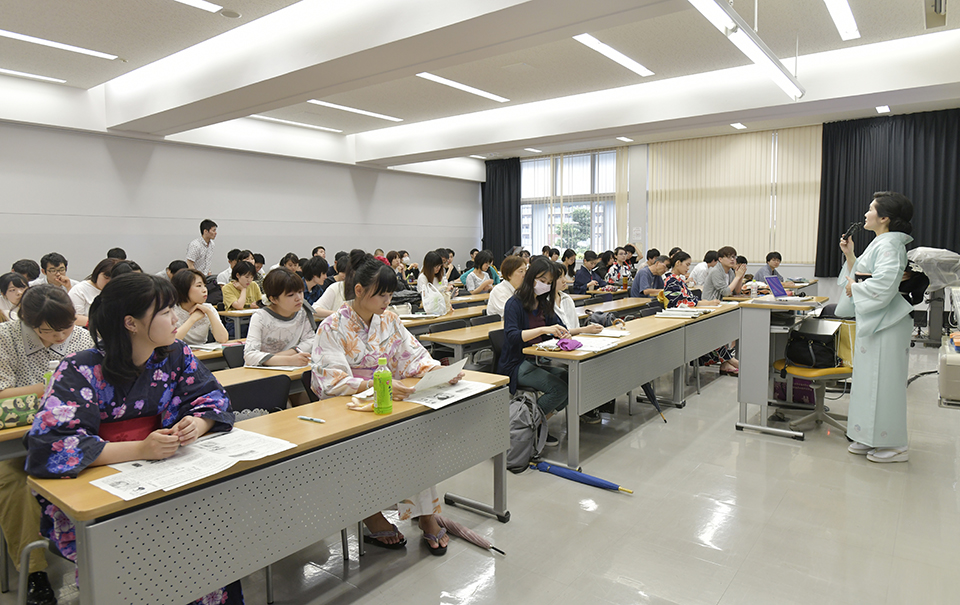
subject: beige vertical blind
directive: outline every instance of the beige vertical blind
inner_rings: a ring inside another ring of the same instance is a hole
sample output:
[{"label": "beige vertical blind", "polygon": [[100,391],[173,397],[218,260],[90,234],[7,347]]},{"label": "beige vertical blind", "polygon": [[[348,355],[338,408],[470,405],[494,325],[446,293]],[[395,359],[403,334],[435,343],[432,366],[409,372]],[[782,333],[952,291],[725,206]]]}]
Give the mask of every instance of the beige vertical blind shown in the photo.
[{"label": "beige vertical blind", "polygon": [[786,264],[813,262],[815,255],[820,162],[820,131],[820,126],[776,131],[766,131],[652,144],[649,148],[649,244],[665,252],[678,245],[699,260],[707,250],[731,244],[752,263],[762,263],[767,253],[775,248],[782,253]]}]

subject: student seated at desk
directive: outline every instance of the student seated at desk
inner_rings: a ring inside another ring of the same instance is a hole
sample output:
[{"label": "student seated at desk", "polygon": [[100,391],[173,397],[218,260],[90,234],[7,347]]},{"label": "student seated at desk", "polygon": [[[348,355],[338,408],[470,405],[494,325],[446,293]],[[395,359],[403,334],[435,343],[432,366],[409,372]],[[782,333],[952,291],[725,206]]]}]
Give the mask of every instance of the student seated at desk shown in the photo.
[{"label": "student seated at desk", "polygon": [[308,365],[316,327],[313,310],[307,305],[303,305],[302,278],[282,267],[270,271],[264,281],[265,293],[270,304],[253,314],[244,348],[244,363],[249,366],[289,366],[302,367]]},{"label": "student seated at desk", "polygon": [[304,299],[305,303],[312,306],[319,300],[324,291],[323,283],[326,281],[328,266],[326,260],[320,256],[313,256],[305,261],[301,268],[304,285]]},{"label": "student seated at desk", "polygon": [[227,252],[228,267],[217,275],[216,282],[222,286],[226,284],[230,281],[233,269],[240,258],[241,250],[235,248]]},{"label": "student seated at desk", "polygon": [[625,249],[618,246],[615,250],[616,264],[609,267],[605,277],[607,284],[617,286],[626,286],[632,276],[631,268],[626,263],[627,257],[627,253]]},{"label": "student seated at desk", "polygon": [[120,260],[113,258],[105,258],[97,264],[88,278],[78,283],[70,291],[69,296],[74,305],[77,315],[76,323],[80,326],[86,326],[88,321],[88,313],[93,300],[97,297],[104,286],[110,281],[112,270]]},{"label": "student seated at desk", "polygon": [[586,294],[588,290],[595,289],[603,285],[604,281],[603,277],[596,273],[595,269],[601,261],[599,256],[593,250],[588,250],[584,252],[584,257],[582,265],[576,272],[573,284],[569,289],[572,294]]},{"label": "student seated at desk", "polygon": [[687,286],[691,289],[700,289],[705,282],[709,269],[716,265],[718,261],[718,254],[716,250],[711,250],[704,254],[703,261],[692,268],[687,278]]},{"label": "student seated at desk", "polygon": [[189,268],[186,262],[182,260],[174,260],[168,265],[162,273],[170,280],[172,280],[173,276],[182,269]]},{"label": "student seated at desk", "polygon": [[486,305],[486,315],[495,315],[502,316],[506,302],[510,299],[523,281],[528,266],[520,256],[507,256],[501,264],[501,270],[503,274],[503,280],[492,289]]},{"label": "student seated at desk", "polygon": [[21,259],[12,263],[11,271],[20,275],[26,280],[28,284],[38,279],[41,273],[40,270],[40,265],[35,261],[31,259]]},{"label": "student seated at desk", "polygon": [[177,318],[177,330],[176,337],[189,345],[198,345],[206,343],[208,338],[208,333],[212,333],[217,342],[222,343],[229,339],[229,335],[213,305],[206,303],[208,292],[203,274],[196,270],[184,269],[177,273],[171,282],[177,293],[177,303],[174,307],[174,312]]},{"label": "student seated at desk", "polygon": [[[675,254],[671,260],[672,266],[671,274],[665,282],[662,295],[666,302],[666,308],[687,307],[696,307],[700,305],[715,306],[719,304],[720,300],[701,300],[691,293],[686,284],[686,276],[690,269],[691,259],[690,255],[682,251]],[[736,375],[740,364],[725,345],[703,356],[700,360],[700,365],[709,365],[720,363],[720,371],[725,374]]]},{"label": "student seated at desk", "polygon": [[[441,366],[406,329],[396,314],[387,310],[396,287],[395,274],[389,267],[360,250],[352,250],[346,282],[347,302],[332,315],[323,321],[317,332],[313,350],[312,388],[323,398],[352,395],[370,388],[380,358],[385,358],[394,378],[392,385],[393,399],[401,400],[413,392],[413,388],[403,385],[399,379],[421,376]],[[419,526],[432,555],[444,555],[448,539],[434,517],[440,510],[440,501],[435,487],[423,491],[417,497],[398,503],[401,520],[419,518]],[[365,542],[391,549],[403,547],[407,543],[397,528],[387,522],[380,512],[363,520],[372,533],[364,538]],[[450,382],[456,383],[462,374]]]},{"label": "student seated at desk", "polygon": [[444,261],[438,251],[429,251],[424,257],[422,270],[417,280],[417,289],[421,296],[421,304],[426,312],[431,314],[444,315],[450,310],[447,296],[452,295],[452,287],[441,278],[441,274],[444,270]]},{"label": "student seated at desk", "polygon": [[706,280],[703,285],[702,290],[703,298],[709,300],[721,300],[725,297],[731,296],[740,290],[746,270],[746,265],[737,265],[737,251],[732,246],[724,246],[718,250],[718,264],[709,270]]},{"label": "student seated at desk", "polygon": [[590,334],[596,334],[602,331],[602,325],[594,323],[590,323],[586,326],[580,328],[579,315],[573,300],[566,292],[571,282],[566,272],[566,267],[561,263],[554,263],[553,277],[557,292],[556,305],[555,311],[565,326],[570,326],[568,330],[571,336],[583,333]]},{"label": "student seated at desk", "polygon": [[40,265],[42,275],[29,283],[30,286],[35,286],[43,284],[47,284],[59,287],[68,293],[77,283],[66,275],[68,262],[60,253],[53,252],[45,255],[41,258]]},{"label": "student seated at desk", "polygon": [[[75,327],[75,311],[72,303],[62,289],[48,284],[29,288],[23,295],[18,319],[0,324],[0,398],[33,395],[40,397],[44,393],[43,374],[47,372],[50,361],[59,362],[67,356],[93,347],[93,342],[88,332],[82,327]],[[20,554],[24,546],[36,540],[40,531],[41,509],[27,487],[27,475],[24,469],[25,457],[20,456],[0,462],[0,522],[11,559],[19,570]],[[47,564],[42,550],[34,550],[29,559],[28,603],[51,603],[56,600],[44,570]]]},{"label": "student seated at desk", "polygon": [[630,297],[657,297],[664,286],[664,281],[663,276],[668,269],[669,258],[665,256],[659,256],[655,258],[653,263],[643,266],[639,268],[630,289]]},{"label": "student seated at desk", "polygon": [[784,287],[794,287],[795,283],[790,280],[785,280],[777,270],[782,261],[782,255],[778,252],[774,251],[767,254],[766,259],[766,265],[762,267],[754,274],[753,279],[758,282],[765,283],[765,277],[776,277],[780,280]]},{"label": "student seated at desk", "polygon": [[18,273],[10,272],[0,276],[0,316],[11,320],[16,318],[16,317],[23,293],[28,289],[28,281]]},{"label": "student seated at desk", "polygon": [[[537,344],[547,336],[565,338],[569,336],[569,332],[556,312],[556,285],[553,280],[553,263],[547,257],[538,257],[531,262],[523,281],[515,294],[507,301],[504,311],[504,342],[499,361],[498,373],[510,376],[510,393],[515,393],[518,387],[527,387],[541,392],[537,402],[547,419],[566,407],[568,400],[567,371],[563,366],[538,366],[533,358],[523,355],[523,348]],[[559,438],[548,434],[547,446],[559,445]]]},{"label": "student seated at desk", "polygon": [[569,278],[571,285],[575,278],[577,270],[576,265],[577,255],[575,250],[568,248],[562,253],[560,261],[564,268],[566,274]]},{"label": "student seated at desk", "polygon": [[474,260],[475,262],[474,268],[466,275],[466,287],[471,295],[475,295],[490,292],[494,286],[494,280],[488,273],[489,269],[493,262],[493,255],[489,250],[484,250],[477,253]]},{"label": "student seated at desk", "polygon": [[[27,448],[26,472],[41,478],[76,477],[84,468],[142,459],[164,460],[209,431],[230,431],[234,420],[227,395],[209,371],[193,357],[189,347],[175,340],[175,290],[170,282],[160,277],[131,272],[109,282],[90,308],[90,324],[96,347],[67,357],[54,372],[43,403],[25,440]],[[40,531],[64,557],[76,562],[77,553],[73,523],[52,503],[37,495],[42,512]],[[195,603],[243,603],[239,581],[202,598]]]},{"label": "student seated at desk", "polygon": [[236,263],[232,271],[232,280],[221,288],[225,310],[237,310],[259,308],[262,297],[261,290],[255,281],[256,273],[254,266],[249,263],[240,261]]},{"label": "student seated at desk", "polygon": [[349,261],[349,257],[345,255],[340,257],[335,261],[336,273],[332,283],[326,286],[323,294],[313,306],[313,310],[315,317],[322,319],[332,314],[345,303],[344,284]]}]

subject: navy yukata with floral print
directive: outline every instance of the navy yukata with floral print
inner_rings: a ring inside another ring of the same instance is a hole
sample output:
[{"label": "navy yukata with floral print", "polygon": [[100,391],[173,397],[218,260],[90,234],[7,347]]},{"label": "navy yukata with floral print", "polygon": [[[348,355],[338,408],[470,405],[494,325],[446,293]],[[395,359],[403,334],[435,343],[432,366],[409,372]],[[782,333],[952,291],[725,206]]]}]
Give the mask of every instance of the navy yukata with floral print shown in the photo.
[{"label": "navy yukata with floral print", "polygon": [[[188,346],[177,340],[162,358],[155,351],[146,362],[144,371],[131,383],[116,385],[107,382],[102,373],[103,352],[95,348],[66,357],[55,371],[45,394],[41,411],[36,414],[34,423],[26,438],[28,450],[26,469],[28,474],[42,478],[75,477],[98,458],[107,442],[99,436],[101,425],[141,418],[156,418],[155,428],[170,428],[186,416],[195,416],[215,421],[211,431],[230,431],[234,420],[227,394],[213,376],[193,355]],[[52,541],[66,558],[76,561],[74,524],[53,504],[38,495],[42,511],[41,533]],[[242,603],[238,581],[201,599],[196,603]]]}]

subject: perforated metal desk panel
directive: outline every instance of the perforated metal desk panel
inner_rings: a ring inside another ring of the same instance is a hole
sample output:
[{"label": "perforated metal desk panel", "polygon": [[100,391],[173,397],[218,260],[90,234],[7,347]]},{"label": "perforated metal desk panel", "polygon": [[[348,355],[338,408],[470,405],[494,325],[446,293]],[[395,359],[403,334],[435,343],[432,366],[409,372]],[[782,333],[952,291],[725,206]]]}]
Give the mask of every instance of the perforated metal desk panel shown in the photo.
[{"label": "perforated metal desk panel", "polygon": [[737,340],[740,336],[740,327],[741,317],[739,307],[731,307],[722,311],[711,313],[685,325],[684,329],[685,349],[685,361],[691,361],[722,346],[727,345]]},{"label": "perforated metal desk panel", "polygon": [[[82,604],[187,603],[314,543],[363,518],[492,457],[503,484],[503,453],[509,446],[508,390],[503,386],[465,401],[428,412],[204,487],[77,526],[77,542]],[[498,497],[505,509],[505,490]]]}]

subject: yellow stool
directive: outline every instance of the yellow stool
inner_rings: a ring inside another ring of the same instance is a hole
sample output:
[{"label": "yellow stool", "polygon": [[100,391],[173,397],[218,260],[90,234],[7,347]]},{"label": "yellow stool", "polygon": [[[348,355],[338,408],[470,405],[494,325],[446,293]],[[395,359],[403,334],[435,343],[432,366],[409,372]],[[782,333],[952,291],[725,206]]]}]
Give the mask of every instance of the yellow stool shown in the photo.
[{"label": "yellow stool", "polygon": [[[845,432],[847,427],[842,421],[846,421],[847,417],[826,412],[824,406],[824,400],[826,388],[826,382],[850,378],[852,374],[852,368],[846,367],[822,368],[809,368],[787,365],[783,358],[774,363],[774,370],[779,373],[786,368],[788,381],[799,378],[811,381],[815,395],[815,407],[812,413],[789,423],[790,428],[794,430],[799,426],[814,421],[819,425],[824,422]],[[788,388],[787,401],[791,399],[790,394],[793,388]]]}]

